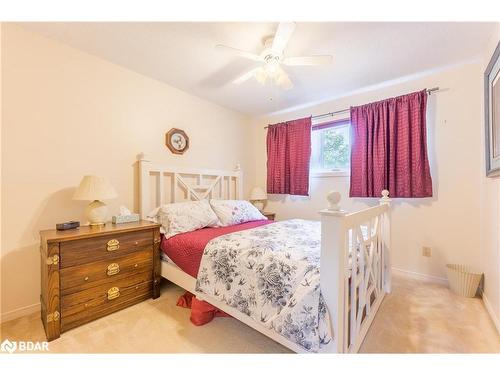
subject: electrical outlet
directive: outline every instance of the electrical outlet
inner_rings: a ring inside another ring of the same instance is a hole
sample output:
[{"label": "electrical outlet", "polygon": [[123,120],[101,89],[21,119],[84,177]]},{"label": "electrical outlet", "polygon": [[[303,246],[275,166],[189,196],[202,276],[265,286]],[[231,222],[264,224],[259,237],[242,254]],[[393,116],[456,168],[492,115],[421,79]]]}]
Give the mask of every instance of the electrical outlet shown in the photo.
[{"label": "electrical outlet", "polygon": [[431,257],[432,254],[431,247],[423,246],[422,249],[422,256],[427,257]]}]

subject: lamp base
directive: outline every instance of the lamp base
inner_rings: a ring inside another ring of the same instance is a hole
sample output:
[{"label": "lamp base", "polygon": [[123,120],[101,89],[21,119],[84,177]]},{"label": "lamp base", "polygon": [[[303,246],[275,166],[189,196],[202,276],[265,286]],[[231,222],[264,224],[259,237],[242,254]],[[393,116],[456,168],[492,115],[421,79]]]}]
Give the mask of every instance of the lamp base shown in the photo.
[{"label": "lamp base", "polygon": [[260,200],[254,200],[256,201],[252,201],[252,204],[261,212],[263,212],[264,208],[265,204],[264,206],[264,201]]},{"label": "lamp base", "polygon": [[106,204],[98,200],[95,200],[87,206],[86,213],[90,226],[104,226],[106,221],[107,213],[107,208]]}]

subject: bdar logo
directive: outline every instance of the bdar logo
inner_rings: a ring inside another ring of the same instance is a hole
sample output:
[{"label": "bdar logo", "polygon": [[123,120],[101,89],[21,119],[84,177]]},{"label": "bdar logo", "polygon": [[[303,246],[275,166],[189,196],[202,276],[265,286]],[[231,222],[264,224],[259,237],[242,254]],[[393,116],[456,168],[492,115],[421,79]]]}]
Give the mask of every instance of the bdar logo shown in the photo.
[{"label": "bdar logo", "polygon": [[12,341],[5,339],[0,345],[0,351],[9,353],[20,352],[30,352],[49,351],[49,346],[48,348],[49,343],[45,341],[40,342],[38,341],[32,342],[34,341]]},{"label": "bdar logo", "polygon": [[16,351],[17,347],[17,343],[15,342],[11,342],[10,340],[6,339],[1,343],[0,348],[0,350],[4,352],[12,353]]}]

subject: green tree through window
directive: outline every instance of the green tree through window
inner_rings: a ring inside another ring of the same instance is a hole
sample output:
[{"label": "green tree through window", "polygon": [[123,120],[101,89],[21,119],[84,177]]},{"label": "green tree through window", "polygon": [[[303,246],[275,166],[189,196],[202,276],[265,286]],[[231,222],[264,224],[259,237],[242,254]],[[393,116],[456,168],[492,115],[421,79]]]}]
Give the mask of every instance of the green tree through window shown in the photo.
[{"label": "green tree through window", "polygon": [[311,160],[311,171],[316,172],[348,171],[350,167],[350,125],[348,119],[340,124],[338,123],[331,127],[323,127],[313,128],[311,142],[312,149]]},{"label": "green tree through window", "polygon": [[350,150],[348,142],[348,134],[342,129],[330,128],[323,131],[323,168],[327,170],[340,169],[347,169],[349,165],[349,152]]}]

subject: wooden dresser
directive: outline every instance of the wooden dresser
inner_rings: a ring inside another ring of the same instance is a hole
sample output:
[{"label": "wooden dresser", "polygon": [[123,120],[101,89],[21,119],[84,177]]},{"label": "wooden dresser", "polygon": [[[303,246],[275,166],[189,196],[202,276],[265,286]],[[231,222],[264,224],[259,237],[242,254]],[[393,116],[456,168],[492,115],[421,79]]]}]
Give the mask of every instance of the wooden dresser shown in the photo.
[{"label": "wooden dresser", "polygon": [[64,231],[50,230],[41,231],[41,316],[48,341],[59,338],[61,333],[93,320],[150,298],[157,298],[160,294],[161,267],[160,258],[160,225],[149,222],[142,221],[128,224],[114,224],[108,223],[102,227],[92,227],[84,226],[77,229]]}]

